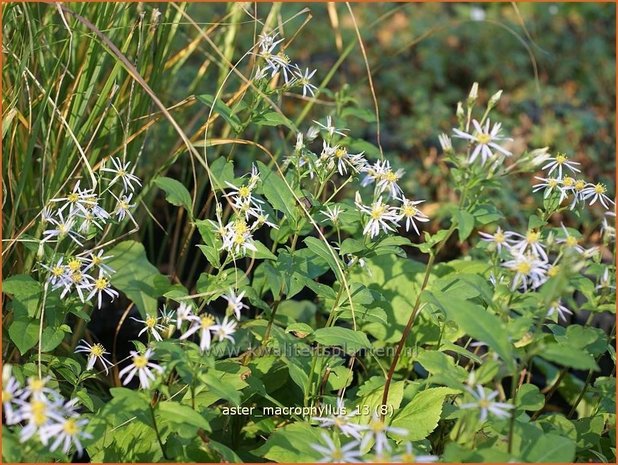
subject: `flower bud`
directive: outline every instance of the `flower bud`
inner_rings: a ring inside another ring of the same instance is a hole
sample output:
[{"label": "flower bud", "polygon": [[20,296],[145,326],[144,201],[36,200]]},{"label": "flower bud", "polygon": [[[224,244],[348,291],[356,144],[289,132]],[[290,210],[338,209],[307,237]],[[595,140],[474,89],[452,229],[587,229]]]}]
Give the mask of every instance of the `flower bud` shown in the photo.
[{"label": "flower bud", "polygon": [[476,101],[478,97],[478,83],[474,82],[470,91],[467,101],[468,106],[472,106]]},{"label": "flower bud", "polygon": [[503,91],[501,90],[500,90],[494,94],[490,99],[488,104],[488,108],[490,109],[494,107],[500,99],[501,95]]}]

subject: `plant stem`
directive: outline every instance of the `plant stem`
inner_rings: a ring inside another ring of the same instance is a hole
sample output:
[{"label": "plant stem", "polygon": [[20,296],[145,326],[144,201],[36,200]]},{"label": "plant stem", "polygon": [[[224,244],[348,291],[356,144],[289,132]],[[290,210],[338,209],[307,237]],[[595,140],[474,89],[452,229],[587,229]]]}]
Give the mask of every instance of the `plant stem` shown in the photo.
[{"label": "plant stem", "polygon": [[[387,405],[390,385],[398,362],[405,343],[418,313],[421,301],[421,296],[426,287],[437,256],[457,227],[454,223],[449,229],[447,233],[438,246],[435,252],[431,252],[429,260],[427,264],[423,281],[408,321],[396,349],[386,380],[383,392],[382,405]],[[381,419],[384,420],[384,415],[381,415]]]},{"label": "plant stem", "polygon": [[150,403],[150,410],[153,424],[153,428],[155,432],[163,457],[167,460],[169,460],[169,457],[167,457],[162,440],[160,434],[157,424],[154,411],[154,407]]}]

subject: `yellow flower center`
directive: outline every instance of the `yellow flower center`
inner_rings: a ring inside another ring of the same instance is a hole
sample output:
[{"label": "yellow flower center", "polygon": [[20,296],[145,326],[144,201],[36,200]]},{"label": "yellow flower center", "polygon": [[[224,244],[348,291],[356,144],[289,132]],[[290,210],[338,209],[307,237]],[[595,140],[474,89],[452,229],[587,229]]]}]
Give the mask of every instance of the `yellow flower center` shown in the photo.
[{"label": "yellow flower center", "polygon": [[215,322],[213,317],[209,315],[206,315],[201,318],[201,328],[203,329],[207,329],[213,326],[214,322]]},{"label": "yellow flower center", "polygon": [[568,247],[574,247],[576,246],[578,242],[576,238],[572,236],[568,236],[565,242]]},{"label": "yellow flower center", "polygon": [[157,321],[156,317],[152,316],[148,316],[145,321],[145,325],[149,328],[151,329],[155,327],[157,322]]},{"label": "yellow flower center", "polygon": [[101,290],[106,289],[109,285],[109,281],[105,278],[98,278],[100,279],[96,279],[94,285],[97,290]]},{"label": "yellow flower center", "polygon": [[405,453],[401,455],[401,462],[404,463],[416,463],[416,457],[414,454],[410,453],[411,454]]},{"label": "yellow flower center", "polygon": [[555,158],[556,163],[560,165],[566,162],[568,159],[565,154],[557,154]]},{"label": "yellow flower center", "polygon": [[418,212],[418,209],[412,205],[405,205],[402,210],[404,215],[407,217],[411,217],[415,216]]},{"label": "yellow flower center", "polygon": [[58,277],[64,274],[64,268],[60,266],[54,266],[51,271],[52,275],[56,277]]},{"label": "yellow flower center", "polygon": [[594,192],[598,194],[604,194],[606,193],[606,189],[604,185],[600,183],[597,183],[594,188]]},{"label": "yellow flower center", "polygon": [[487,409],[490,405],[490,401],[486,399],[483,399],[479,400],[479,406],[483,409]]},{"label": "yellow flower center", "polygon": [[102,357],[105,351],[104,347],[100,344],[97,343],[92,346],[90,350],[91,354],[95,356],[96,357]]},{"label": "yellow flower center", "polygon": [[506,239],[504,233],[501,231],[497,231],[494,235],[494,241],[499,244],[500,244],[504,243]]},{"label": "yellow flower center", "polygon": [[393,171],[389,171],[384,174],[384,178],[387,182],[392,183],[396,182],[398,180],[398,176]]},{"label": "yellow flower center", "polygon": [[551,188],[556,188],[558,184],[559,181],[556,179],[554,178],[552,178],[548,180],[548,186]]},{"label": "yellow flower center", "polygon": [[547,276],[553,277],[557,276],[560,270],[560,269],[559,265],[554,265],[549,268],[547,274],[549,275]]},{"label": "yellow flower center", "polygon": [[133,365],[138,369],[146,367],[148,363],[148,358],[143,355],[140,355],[133,357]]},{"label": "yellow flower center", "polygon": [[69,269],[73,272],[74,272],[78,271],[81,267],[81,261],[77,259],[73,258],[74,259],[69,260],[68,265]]},{"label": "yellow flower center", "polygon": [[477,139],[480,144],[488,144],[491,140],[491,135],[489,134],[482,133],[477,136]]},{"label": "yellow flower center", "polygon": [[9,402],[13,399],[13,395],[8,391],[4,390],[2,392],[2,403]]},{"label": "yellow flower center", "polygon": [[70,419],[66,420],[63,426],[63,429],[66,435],[72,436],[76,435],[79,431],[79,429],[75,420],[73,419]]},{"label": "yellow flower center", "polygon": [[385,426],[383,422],[379,420],[372,420],[369,425],[370,429],[375,433],[379,433],[379,432],[383,431]]},{"label": "yellow flower center", "polygon": [[281,51],[276,55],[286,64],[289,64],[290,62],[290,58],[286,54]]},{"label": "yellow flower center", "polygon": [[29,382],[29,386],[32,391],[40,391],[44,388],[45,384],[45,381],[37,378],[38,379],[30,379]]},{"label": "yellow flower center", "polygon": [[567,187],[573,187],[575,183],[575,181],[572,177],[566,176],[565,176],[562,181],[564,186]]},{"label": "yellow flower center", "polygon": [[242,220],[237,220],[235,223],[234,227],[236,234],[241,235],[242,235],[248,232],[249,228],[246,223]]},{"label": "yellow flower center", "polygon": [[529,274],[532,268],[531,264],[527,262],[521,262],[515,268],[518,273],[527,275],[528,274]]},{"label": "yellow flower center", "polygon": [[540,235],[540,233],[535,231],[528,231],[526,237],[526,239],[529,244],[533,244],[538,242]]},{"label": "yellow flower center", "polygon": [[335,156],[338,158],[342,158],[346,156],[347,154],[347,150],[344,148],[337,148],[335,152]]},{"label": "yellow flower center", "polygon": [[36,426],[40,426],[44,425],[47,419],[46,413],[47,409],[45,402],[39,400],[31,401],[31,406],[32,420]]},{"label": "yellow flower center", "polygon": [[101,257],[93,255],[91,259],[93,265],[97,266],[101,264],[102,262],[102,261]]},{"label": "yellow flower center", "polygon": [[71,203],[76,203],[79,199],[79,195],[76,193],[72,193],[67,196],[67,201]]},{"label": "yellow flower center", "polygon": [[247,186],[243,186],[239,188],[238,193],[239,197],[244,198],[248,198],[251,194],[251,189]]},{"label": "yellow flower center", "polygon": [[377,220],[378,220],[384,215],[386,208],[384,205],[377,205],[373,207],[370,215],[372,219]]},{"label": "yellow flower center", "polygon": [[83,277],[83,276],[80,272],[76,272],[71,274],[71,279],[73,283],[78,283],[82,281]]},{"label": "yellow flower center", "polygon": [[338,448],[336,448],[333,452],[332,450],[331,458],[335,461],[339,461],[343,459],[343,455],[342,451]]},{"label": "yellow flower center", "polygon": [[584,189],[586,185],[586,183],[585,181],[580,179],[576,181],[574,186],[577,191],[580,191]]}]

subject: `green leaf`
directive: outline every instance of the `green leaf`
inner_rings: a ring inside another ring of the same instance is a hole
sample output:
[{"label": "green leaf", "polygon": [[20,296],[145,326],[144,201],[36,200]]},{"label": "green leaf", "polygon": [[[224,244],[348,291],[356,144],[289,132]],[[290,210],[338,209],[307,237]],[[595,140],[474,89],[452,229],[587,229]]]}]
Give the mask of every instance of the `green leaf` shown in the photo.
[{"label": "green leaf", "polygon": [[315,341],[326,346],[341,346],[347,354],[351,354],[355,353],[359,350],[364,348],[366,349],[372,347],[365,333],[347,328],[337,327],[328,327],[316,329],[313,335]]},{"label": "green leaf", "polygon": [[221,398],[229,401],[238,406],[241,402],[240,397],[240,393],[236,390],[234,386],[228,383],[225,383],[215,375],[210,373],[207,373],[200,376],[200,379],[207,385],[209,389],[213,391]]},{"label": "green leaf", "polygon": [[416,394],[409,403],[399,410],[391,422],[391,426],[405,428],[410,432],[406,440],[415,441],[424,439],[436,428],[441,415],[444,401],[446,396],[459,393],[458,390],[442,387],[427,389]]},{"label": "green leaf", "polygon": [[[213,112],[219,114],[227,123],[231,125],[233,129],[237,132],[241,130],[242,124],[240,120],[226,104],[218,98],[214,103],[214,107]],[[212,108],[213,106],[214,96],[206,94],[204,95],[198,95],[197,99]]]},{"label": "green leaf", "polygon": [[167,177],[159,177],[154,180],[154,183],[166,193],[166,200],[173,205],[184,207],[192,216],[192,200],[189,192],[182,183],[175,179]]},{"label": "green leaf", "polygon": [[233,184],[235,179],[233,162],[226,159],[225,157],[221,156],[212,162],[209,167],[212,174],[213,188],[220,190],[224,190],[230,188],[226,184],[226,182]]},{"label": "green leaf", "polygon": [[534,385],[525,383],[519,389],[516,398],[516,407],[522,410],[535,411],[543,407],[545,402],[545,396],[540,391],[538,387]]},{"label": "green leaf", "polygon": [[291,130],[296,131],[294,123],[285,116],[280,113],[272,111],[264,114],[253,120],[254,124],[265,126],[271,126],[275,127],[280,126],[285,126]]},{"label": "green leaf", "polygon": [[113,286],[124,293],[138,308],[142,317],[157,312],[157,298],[164,294],[170,288],[168,279],[164,276],[149,262],[143,245],[135,241],[123,241],[108,252],[112,257],[108,263],[116,272],[112,275],[111,282]]},{"label": "green leaf", "polygon": [[475,217],[467,211],[463,210],[457,210],[454,214],[457,221],[458,227],[458,233],[460,242],[462,242],[469,237],[474,227],[475,221]]},{"label": "green leaf", "polygon": [[318,428],[313,428],[305,423],[295,422],[275,431],[261,447],[252,451],[256,455],[278,463],[314,463],[321,459],[322,455],[311,447],[312,444],[323,444],[324,442],[320,433],[322,430]]},{"label": "green leaf", "polygon": [[170,423],[184,425],[186,424],[195,426],[196,428],[200,428],[206,431],[212,431],[208,422],[197,412],[188,406],[180,404],[179,402],[169,401],[163,401],[158,404],[158,409],[161,415]]},{"label": "green leaf", "polygon": [[39,326],[38,322],[30,318],[25,314],[18,314],[15,318],[8,330],[10,339],[17,347],[21,355],[23,355],[30,349],[36,345],[38,341],[38,334]]},{"label": "green leaf", "polygon": [[541,435],[523,454],[523,459],[528,462],[545,463],[569,463],[573,462],[575,455],[575,443],[569,439],[552,433]]},{"label": "green leaf", "polygon": [[545,359],[564,366],[577,369],[592,370],[599,370],[599,368],[593,357],[580,349],[564,344],[559,343],[557,344],[552,344],[544,348],[542,352],[539,355]]},{"label": "green leaf", "polygon": [[296,224],[296,217],[295,200],[285,181],[276,173],[259,161],[257,163],[260,172],[261,182],[261,189],[263,194],[274,209],[283,212],[290,224]]},{"label": "green leaf", "polygon": [[348,118],[349,116],[353,116],[358,118],[368,123],[372,123],[376,121],[376,117],[374,112],[364,108],[360,108],[348,107],[343,110],[341,114],[342,118]]},{"label": "green leaf", "polygon": [[12,306],[15,313],[19,313],[26,314],[31,317],[35,316],[42,289],[41,284],[28,275],[21,274],[9,277],[2,282],[2,292],[12,296]]},{"label": "green leaf", "polygon": [[511,369],[514,369],[513,348],[504,325],[499,318],[482,307],[469,301],[458,298],[450,293],[446,294],[436,290],[432,291],[425,290],[423,294],[424,301],[434,304],[445,312],[448,318],[456,323],[460,329],[473,338],[485,343],[499,354]]},{"label": "green leaf", "polygon": [[308,237],[303,240],[309,249],[313,253],[324,260],[329,266],[336,276],[340,276],[339,268],[337,265],[337,259],[333,255],[337,256],[337,254],[334,250],[329,248],[323,241],[314,237]]}]

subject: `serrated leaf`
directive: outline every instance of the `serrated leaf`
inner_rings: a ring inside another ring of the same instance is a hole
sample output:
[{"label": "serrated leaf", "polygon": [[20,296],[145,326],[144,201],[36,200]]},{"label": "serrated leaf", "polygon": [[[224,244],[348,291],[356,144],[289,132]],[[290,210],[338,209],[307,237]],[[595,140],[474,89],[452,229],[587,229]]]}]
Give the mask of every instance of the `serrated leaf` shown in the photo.
[{"label": "serrated leaf", "polygon": [[407,440],[414,441],[418,441],[426,438],[437,426],[442,410],[444,400],[448,395],[460,393],[457,390],[444,387],[436,387],[427,389],[416,394],[409,403],[400,409],[393,418],[391,426],[408,429],[409,433]]}]

